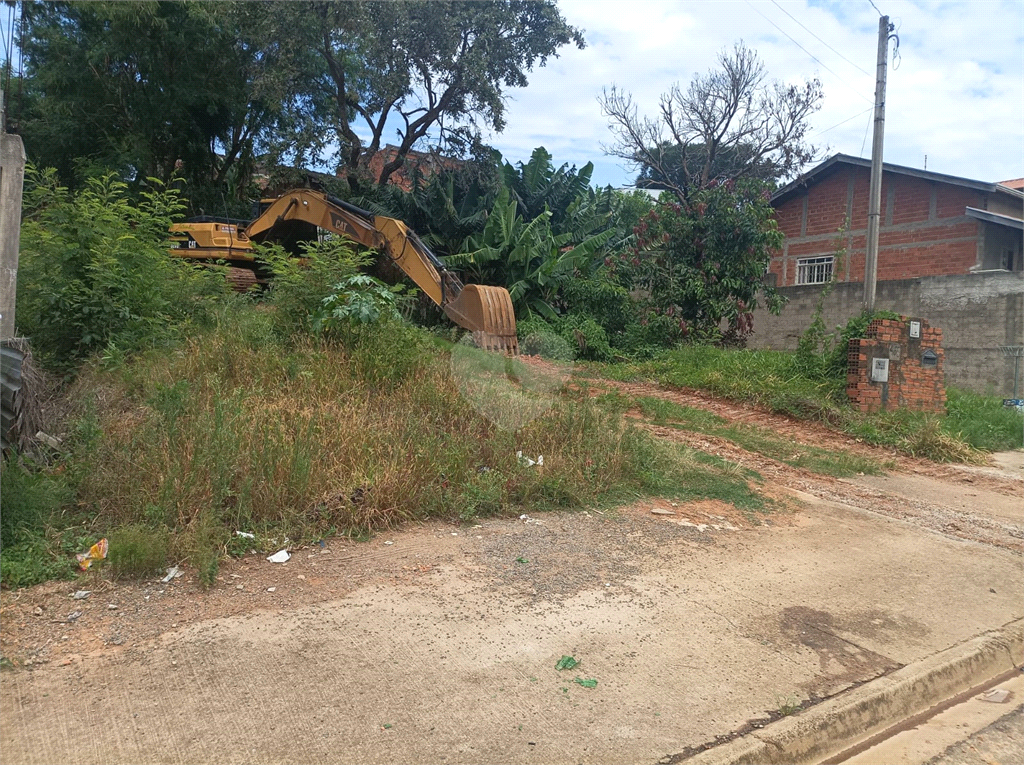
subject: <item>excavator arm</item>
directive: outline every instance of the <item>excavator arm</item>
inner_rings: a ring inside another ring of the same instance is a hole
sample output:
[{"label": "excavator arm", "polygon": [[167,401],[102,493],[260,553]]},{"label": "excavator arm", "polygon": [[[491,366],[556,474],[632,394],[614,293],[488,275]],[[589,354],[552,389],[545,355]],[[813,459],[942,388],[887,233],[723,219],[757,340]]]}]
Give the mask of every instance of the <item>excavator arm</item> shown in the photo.
[{"label": "excavator arm", "polygon": [[281,222],[295,220],[313,224],[327,231],[345,236],[362,245],[375,250],[386,257],[406,274],[457,324],[471,331],[478,347],[514,354],[518,352],[514,311],[509,293],[505,288],[477,285],[466,285],[438,259],[404,222],[389,217],[376,215],[318,191],[299,189],[282,194],[254,221],[244,230],[243,236],[250,240],[269,231]]}]

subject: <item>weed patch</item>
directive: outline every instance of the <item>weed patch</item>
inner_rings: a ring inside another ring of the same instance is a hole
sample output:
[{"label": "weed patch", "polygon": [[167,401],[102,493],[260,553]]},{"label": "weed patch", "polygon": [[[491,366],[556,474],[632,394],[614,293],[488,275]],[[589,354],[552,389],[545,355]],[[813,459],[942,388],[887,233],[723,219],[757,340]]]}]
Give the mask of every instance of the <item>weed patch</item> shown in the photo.
[{"label": "weed patch", "polygon": [[0,468],[0,579],[5,587],[16,588],[51,579],[66,579],[74,577],[75,567],[71,554],[75,540],[74,535],[60,535],[54,529],[61,521],[62,513],[73,498],[73,491],[64,477],[42,466],[25,463],[13,454]]},{"label": "weed patch", "polygon": [[875,474],[882,472],[880,466],[873,460],[848,452],[798,444],[778,436],[766,429],[747,424],[729,425],[724,418],[705,410],[680,405],[674,402],[654,397],[638,397],[633,400],[637,408],[655,423],[724,438],[749,451],[755,452],[792,466],[809,470],[816,473],[841,477],[860,473]]},{"label": "weed patch", "polygon": [[[894,447],[904,453],[939,461],[983,461],[981,451],[1020,448],[1024,440],[1024,414],[1001,406],[1001,400],[948,387],[946,415],[937,415],[905,410],[867,414],[852,410],[845,398],[844,381],[822,373],[820,368],[808,369],[806,361],[791,353],[772,351],[728,350],[706,346],[688,346],[664,353],[646,362],[582,365],[581,374],[623,381],[651,381],[670,387],[698,389],[722,397],[751,404],[798,419],[816,421],[875,445]],[[700,415],[674,410],[672,402],[642,402],[641,411],[656,422],[674,422],[706,433],[715,426],[714,421],[694,422]],[[856,467],[839,465],[825,467],[825,472],[840,475]],[[821,461],[823,454],[803,456],[805,466]],[[600,399],[608,405],[616,401],[610,394]],[[621,410],[626,401],[614,403]],[[862,467],[854,472],[870,472]]]},{"label": "weed patch", "polygon": [[167,560],[169,549],[169,539],[166,529],[155,529],[140,525],[130,525],[114,530],[109,537],[108,562],[115,577],[122,578],[143,578],[156,572],[164,566]]},{"label": "weed patch", "polygon": [[1024,414],[1015,409],[1004,407],[1000,399],[950,387],[947,391],[947,415],[942,424],[943,431],[978,449],[993,451],[1017,449],[1024,446]]},{"label": "weed patch", "polygon": [[[56,504],[33,512],[47,518],[69,502],[86,510],[85,536],[110,538],[110,567],[115,576],[144,577],[173,559],[191,562],[206,585],[214,583],[222,557],[264,547],[263,541],[288,536],[295,544],[317,540],[334,533],[361,538],[407,521],[434,518],[465,521],[480,517],[607,504],[656,494],[684,499],[718,499],[755,510],[765,507],[745,473],[702,461],[696,452],[662,443],[586,395],[563,395],[547,412],[516,432],[501,429],[473,409],[460,393],[445,349],[423,332],[396,321],[382,322],[341,338],[288,336],[262,307],[240,301],[217,317],[218,326],[193,337],[171,352],[136,355],[113,369],[97,363],[85,367],[74,387],[80,419],[67,460],[75,481]],[[55,539],[42,535],[25,552],[28,560],[55,554]],[[7,565],[12,584],[39,580],[41,572],[29,577]],[[526,466],[515,452],[544,456],[544,466]],[[7,514],[6,483],[4,524],[15,526],[21,510]],[[42,478],[27,471],[24,491]],[[252,541],[234,536],[236,529],[255,533]],[[46,528],[34,515],[30,527]]]}]

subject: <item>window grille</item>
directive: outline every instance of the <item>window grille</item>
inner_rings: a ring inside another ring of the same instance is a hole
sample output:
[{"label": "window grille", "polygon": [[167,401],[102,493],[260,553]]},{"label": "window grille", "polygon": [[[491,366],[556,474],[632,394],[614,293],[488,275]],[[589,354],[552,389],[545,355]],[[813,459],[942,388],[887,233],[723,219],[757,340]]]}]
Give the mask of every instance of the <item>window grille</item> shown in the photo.
[{"label": "window grille", "polygon": [[814,284],[824,284],[831,280],[832,276],[834,260],[834,256],[807,258],[797,259],[797,285]]}]

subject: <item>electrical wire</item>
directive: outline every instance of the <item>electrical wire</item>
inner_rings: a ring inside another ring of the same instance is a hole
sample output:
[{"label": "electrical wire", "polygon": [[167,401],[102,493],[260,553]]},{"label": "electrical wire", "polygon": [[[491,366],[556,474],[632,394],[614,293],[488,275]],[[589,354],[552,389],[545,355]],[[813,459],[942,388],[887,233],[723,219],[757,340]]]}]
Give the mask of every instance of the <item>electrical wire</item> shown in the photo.
[{"label": "electrical wire", "polygon": [[868,120],[866,125],[863,139],[862,143],[862,147],[860,151],[860,156],[863,157],[866,144],[866,140],[868,133],[868,129],[870,128],[873,118],[873,117]]},{"label": "electrical wire", "polygon": [[874,0],[868,0],[869,3],[875,10],[879,15],[880,17],[884,15],[878,8],[873,1]]},{"label": "electrical wire", "polygon": [[789,17],[797,24],[845,61],[869,77],[871,73],[865,70],[860,66],[846,57],[824,40],[803,24],[791,14],[787,11],[775,0],[771,0],[772,4],[778,8]]},{"label": "electrical wire", "polygon": [[872,99],[867,98],[858,90],[803,47],[791,36],[755,7],[749,0],[745,0],[748,6],[761,16],[770,24],[777,29],[813,60],[830,73],[846,86],[859,97],[872,104]]},{"label": "electrical wire", "polygon": [[830,131],[853,120],[874,109],[873,105],[867,109],[823,130],[818,131],[816,130],[811,132],[816,135],[821,135]]}]

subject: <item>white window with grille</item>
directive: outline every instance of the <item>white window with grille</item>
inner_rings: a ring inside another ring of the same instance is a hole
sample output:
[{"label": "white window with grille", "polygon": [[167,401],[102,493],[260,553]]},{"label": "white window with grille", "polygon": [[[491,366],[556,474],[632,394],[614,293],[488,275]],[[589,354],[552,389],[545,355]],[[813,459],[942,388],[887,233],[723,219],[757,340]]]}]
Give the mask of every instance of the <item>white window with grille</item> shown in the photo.
[{"label": "white window with grille", "polygon": [[797,285],[824,284],[830,281],[832,277],[834,261],[834,256],[823,256],[825,257],[803,258],[797,260]]}]

